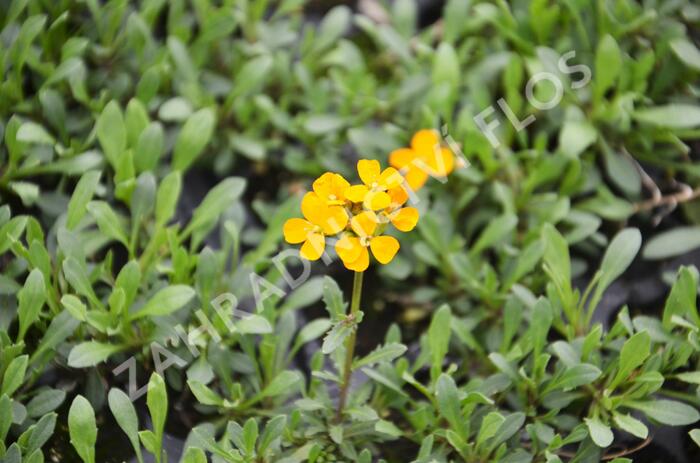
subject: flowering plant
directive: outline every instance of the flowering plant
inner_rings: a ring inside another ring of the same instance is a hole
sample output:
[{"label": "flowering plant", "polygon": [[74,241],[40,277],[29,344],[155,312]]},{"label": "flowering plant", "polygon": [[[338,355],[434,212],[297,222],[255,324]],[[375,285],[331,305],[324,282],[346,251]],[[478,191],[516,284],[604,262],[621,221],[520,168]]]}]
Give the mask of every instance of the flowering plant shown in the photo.
[{"label": "flowering plant", "polygon": [[[327,238],[334,238],[336,253],[347,269],[355,272],[350,315],[350,323],[357,324],[361,318],[359,310],[362,287],[362,274],[370,265],[370,251],[379,264],[389,264],[400,249],[400,244],[397,238],[387,233],[390,223],[397,231],[406,232],[413,230],[418,223],[419,213],[415,207],[406,205],[411,195],[424,185],[429,175],[446,176],[454,169],[454,153],[442,146],[435,130],[422,129],[413,136],[410,148],[403,148],[393,151],[390,156],[390,163],[395,166],[382,169],[379,161],[363,159],[358,161],[357,170],[361,183],[352,185],[340,174],[327,171],[313,182],[312,191],[305,194],[300,207],[304,218],[291,218],[284,223],[283,232],[286,241],[291,244],[301,244],[300,257],[312,261],[318,260],[325,251]],[[337,414],[338,421],[342,418],[349,385],[356,338],[356,328],[353,324],[353,331],[347,338],[344,368]]]}]

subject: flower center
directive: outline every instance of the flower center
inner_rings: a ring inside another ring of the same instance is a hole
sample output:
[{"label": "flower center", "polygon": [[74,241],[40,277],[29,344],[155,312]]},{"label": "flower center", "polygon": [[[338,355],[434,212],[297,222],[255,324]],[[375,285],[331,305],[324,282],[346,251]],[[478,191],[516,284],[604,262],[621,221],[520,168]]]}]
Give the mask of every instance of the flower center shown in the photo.
[{"label": "flower center", "polygon": [[337,198],[338,197],[334,194],[330,194],[329,197],[329,198],[331,201],[335,201]]},{"label": "flower center", "polygon": [[369,246],[370,238],[369,236],[362,236],[364,237],[360,237],[360,243],[363,247],[367,247]]},{"label": "flower center", "polygon": [[376,181],[372,183],[371,186],[372,189],[376,189],[378,186],[378,181],[377,183]]}]

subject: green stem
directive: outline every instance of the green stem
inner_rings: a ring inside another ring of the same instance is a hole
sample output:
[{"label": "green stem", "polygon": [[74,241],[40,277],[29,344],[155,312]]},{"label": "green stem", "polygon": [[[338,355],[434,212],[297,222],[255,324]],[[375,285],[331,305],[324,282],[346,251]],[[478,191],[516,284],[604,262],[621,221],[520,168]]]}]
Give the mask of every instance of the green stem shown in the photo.
[{"label": "green stem", "polygon": [[[345,358],[343,375],[336,417],[336,421],[340,422],[342,418],[342,414],[346,403],[350,382],[357,332],[357,326],[347,338],[345,348]],[[350,311],[350,316],[355,317],[359,311],[359,308],[362,292],[363,272],[354,272],[353,288]]]}]

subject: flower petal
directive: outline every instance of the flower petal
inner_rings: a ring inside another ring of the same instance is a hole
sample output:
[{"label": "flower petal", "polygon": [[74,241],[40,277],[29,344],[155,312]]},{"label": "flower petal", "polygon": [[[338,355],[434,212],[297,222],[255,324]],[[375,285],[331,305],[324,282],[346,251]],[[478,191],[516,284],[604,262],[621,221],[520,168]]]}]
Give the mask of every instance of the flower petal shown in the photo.
[{"label": "flower petal", "polygon": [[416,153],[412,149],[406,148],[401,148],[391,152],[389,156],[389,161],[390,165],[397,169],[401,169],[411,164],[411,163],[416,157]]},{"label": "flower petal", "polygon": [[326,204],[315,192],[307,192],[303,198],[301,205],[302,214],[311,223],[321,226],[325,218],[324,211]]},{"label": "flower petal", "polygon": [[398,251],[400,246],[398,240],[391,236],[384,235],[382,236],[375,237],[370,240],[370,247],[374,256],[380,263],[385,264],[389,263],[391,261]]},{"label": "flower petal", "polygon": [[313,191],[330,204],[341,204],[344,199],[344,192],[350,185],[342,176],[336,173],[327,172],[314,181],[313,186]]},{"label": "flower petal", "polygon": [[337,254],[344,263],[350,263],[355,261],[358,259],[363,248],[359,238],[346,234],[345,234],[336,242],[335,249]]},{"label": "flower petal", "polygon": [[[413,165],[408,167],[406,172],[405,172],[404,176],[408,185],[413,192],[417,191],[424,186],[428,178],[428,173],[421,167],[417,165]],[[426,165],[420,162],[415,162],[424,166]]]},{"label": "flower petal", "polygon": [[324,234],[329,235],[334,235],[346,228],[348,221],[348,216],[344,207],[340,206],[331,206],[329,207],[325,207],[323,212],[324,218],[322,223],[320,224],[323,229]]},{"label": "flower petal", "polygon": [[327,199],[332,193],[332,186],[334,173],[330,172],[326,172],[314,181],[312,186],[313,190],[317,195],[323,199]]},{"label": "flower petal", "polygon": [[360,177],[364,184],[370,185],[374,182],[376,182],[380,174],[381,167],[379,161],[375,160],[367,160],[363,159],[358,161],[357,167],[358,173]]},{"label": "flower petal", "polygon": [[323,253],[325,248],[325,240],[324,236],[320,233],[311,233],[300,249],[300,256],[308,260],[313,261],[318,260]]},{"label": "flower petal", "polygon": [[301,218],[291,218],[284,223],[283,230],[284,238],[288,243],[297,244],[305,241],[309,232],[313,229],[313,224]]},{"label": "flower petal", "polygon": [[428,165],[432,171],[430,174],[442,177],[444,177],[454,170],[454,155],[448,148],[441,148],[439,152],[433,152],[426,160]]},{"label": "flower petal", "polygon": [[356,272],[363,272],[368,268],[369,264],[369,252],[367,248],[363,246],[361,249],[359,257],[355,261],[351,262],[344,262],[345,267]]},{"label": "flower petal", "polygon": [[386,189],[397,187],[403,183],[403,176],[399,172],[399,171],[392,167],[387,167],[380,175],[378,181],[379,185]]},{"label": "flower petal", "polygon": [[360,237],[367,237],[372,235],[376,229],[378,221],[377,215],[370,211],[363,211],[351,219],[351,227],[356,234]]},{"label": "flower petal", "polygon": [[418,156],[423,156],[427,153],[434,153],[436,145],[439,147],[440,142],[437,131],[430,129],[422,129],[415,133],[411,141],[411,146]]},{"label": "flower petal", "polygon": [[394,226],[399,230],[403,232],[407,232],[412,230],[416,226],[419,216],[418,210],[413,207],[405,207],[400,209],[391,215],[390,219]]},{"label": "flower petal", "polygon": [[404,186],[398,186],[387,191],[391,199],[391,206],[395,208],[400,206],[404,204],[408,200],[409,196]]},{"label": "flower petal", "polygon": [[366,195],[364,203],[365,207],[374,211],[383,209],[389,206],[391,202],[391,197],[387,193],[382,191],[383,192],[370,192]]},{"label": "flower petal", "polygon": [[367,187],[363,185],[355,185],[345,189],[344,194],[345,198],[353,202],[363,202],[365,197],[369,191]]}]

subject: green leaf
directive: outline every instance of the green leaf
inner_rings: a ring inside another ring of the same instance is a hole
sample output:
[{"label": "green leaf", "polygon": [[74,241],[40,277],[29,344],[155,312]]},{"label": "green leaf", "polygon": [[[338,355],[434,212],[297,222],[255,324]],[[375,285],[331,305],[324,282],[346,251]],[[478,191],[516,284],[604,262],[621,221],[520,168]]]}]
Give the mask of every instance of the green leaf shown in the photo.
[{"label": "green leaf", "polygon": [[151,122],[140,134],[136,143],[134,159],[134,166],[137,172],[151,171],[155,169],[163,153],[164,139],[164,133],[162,125],[158,122]]},{"label": "green leaf", "polygon": [[108,237],[120,242],[126,246],[128,246],[128,239],[126,233],[122,227],[120,220],[109,204],[103,201],[90,201],[87,205],[87,210],[95,220],[101,232]]},{"label": "green leaf", "polygon": [[54,351],[57,346],[66,339],[71,336],[79,324],[79,320],[73,318],[66,309],[54,317],[36,349],[30,359],[30,363],[34,363],[34,361],[48,351]]},{"label": "green leaf", "polygon": [[331,321],[326,318],[318,318],[306,324],[299,332],[297,336],[293,348],[291,349],[291,353],[295,353],[305,344],[320,337],[330,329],[332,325]]},{"label": "green leaf", "polygon": [[323,283],[323,301],[332,321],[337,321],[346,313],[347,305],[343,298],[343,294],[335,280],[328,276],[324,276]]},{"label": "green leaf", "polygon": [[163,434],[168,410],[168,398],[165,383],[162,377],[157,373],[153,373],[149,381],[147,391],[147,406],[150,414],[157,445],[155,454],[157,461],[161,460]]},{"label": "green leaf", "polygon": [[685,104],[670,104],[663,106],[659,106],[641,109],[634,112],[633,117],[638,121],[661,127],[673,129],[688,129],[700,126],[700,106]]},{"label": "green leaf", "polygon": [[229,177],[221,182],[211,189],[202,202],[195,210],[189,224],[183,233],[187,235],[198,229],[207,227],[218,221],[222,213],[236,201],[242,194],[246,186],[246,180],[239,177]]},{"label": "green leaf", "polygon": [[621,231],[612,240],[605,253],[600,268],[601,274],[599,286],[606,287],[611,283],[625,271],[633,261],[641,246],[641,234],[638,229],[629,228]]},{"label": "green leaf", "polygon": [[499,412],[490,412],[482,420],[476,442],[477,448],[481,447],[487,440],[495,436],[500,426],[504,423],[505,419]]},{"label": "green leaf", "polygon": [[15,358],[10,362],[5,371],[2,383],[2,387],[0,389],[0,396],[5,395],[12,397],[12,394],[23,384],[28,362],[28,355],[22,355]]},{"label": "green leaf", "polygon": [[108,103],[103,110],[97,121],[96,128],[97,136],[105,156],[111,165],[116,168],[119,163],[119,159],[123,154],[126,149],[127,143],[127,139],[126,128],[123,115],[118,103],[113,100]]},{"label": "green leaf", "polygon": [[42,272],[38,269],[34,269],[29,274],[22,289],[18,292],[18,305],[19,331],[17,337],[19,341],[23,340],[26,333],[30,326],[38,320],[43,306],[46,300],[46,291],[44,278]]},{"label": "green leaf", "polygon": [[84,174],[78,182],[68,205],[67,211],[66,228],[71,230],[76,227],[87,211],[86,206],[90,202],[99,183],[101,171],[89,171]]},{"label": "green leaf", "polygon": [[136,181],[136,185],[131,198],[131,205],[132,227],[138,227],[141,221],[153,211],[156,194],[156,183],[154,175],[149,172],[140,174]]},{"label": "green leaf", "polygon": [[12,400],[10,399],[8,395],[4,394],[0,396],[0,441],[4,442],[5,439],[13,420]]},{"label": "green leaf", "polygon": [[27,405],[27,414],[29,417],[38,418],[57,409],[62,404],[65,399],[66,394],[65,391],[58,389],[44,389],[31,399],[31,400]]},{"label": "green leaf", "polygon": [[694,429],[688,432],[689,435],[696,444],[700,447],[700,429]]},{"label": "green leaf", "polygon": [[649,417],[663,424],[674,426],[685,426],[697,422],[700,418],[700,414],[696,408],[680,402],[671,400],[665,400],[661,400],[626,402],[625,405],[643,412]]},{"label": "green leaf", "polygon": [[651,339],[647,331],[642,331],[629,338],[624,344],[620,353],[618,371],[611,384],[610,389],[614,389],[637,368],[642,365],[650,353]]},{"label": "green leaf", "polygon": [[94,411],[88,400],[79,394],[73,401],[68,414],[68,424],[71,443],[76,450],[78,454],[85,463],[95,463],[95,452],[94,448],[97,437],[97,429]]},{"label": "green leaf", "polygon": [[542,297],[537,300],[532,310],[532,316],[528,333],[532,343],[533,355],[537,358],[547,342],[549,331],[553,321],[553,310],[548,299]]},{"label": "green leaf", "polygon": [[438,406],[440,413],[448,422],[453,430],[455,430],[460,436],[464,436],[464,421],[462,417],[459,393],[456,385],[452,377],[443,373],[439,377],[436,383],[436,388],[435,392]]},{"label": "green leaf", "polygon": [[670,43],[671,48],[678,58],[681,61],[690,68],[700,72],[700,50],[687,38],[683,37],[672,40]]},{"label": "green leaf", "polygon": [[184,171],[191,165],[202,152],[209,141],[212,137],[216,121],[215,111],[209,108],[204,108],[194,113],[188,118],[178,136],[176,142],[173,155],[172,168],[178,170]]},{"label": "green leaf", "polygon": [[229,98],[253,93],[257,89],[261,88],[268,79],[271,74],[274,62],[271,56],[267,54],[263,54],[247,61],[236,74],[233,84],[234,86],[233,90],[229,96]]},{"label": "green leaf", "polygon": [[101,306],[101,303],[97,297],[88,278],[87,273],[83,265],[80,264],[77,259],[73,257],[68,257],[63,263],[63,272],[65,277],[68,282],[79,294],[88,298],[91,303],[99,307]]},{"label": "green leaf", "polygon": [[96,341],[87,341],[73,347],[70,352],[68,358],[68,365],[73,368],[84,368],[94,366],[104,361],[114,354],[122,350],[123,346],[104,343]]},{"label": "green leaf", "polygon": [[338,116],[331,114],[314,114],[306,119],[304,126],[305,131],[312,135],[318,136],[337,131],[344,126],[344,120]]},{"label": "green leaf", "polygon": [[676,375],[678,379],[685,382],[693,384],[697,384],[700,385],[700,371],[694,371],[692,372],[687,372]]},{"label": "green leaf", "polygon": [[545,224],[542,229],[542,233],[541,238],[544,245],[544,253],[543,258],[545,271],[554,284],[564,305],[572,304],[573,294],[571,286],[571,267],[568,246],[562,235],[550,224]]},{"label": "green leaf", "polygon": [[452,92],[457,91],[462,74],[460,70],[460,60],[452,45],[447,42],[441,42],[438,47],[435,53],[432,66],[432,80],[433,84],[438,85],[444,83],[448,84]]},{"label": "green leaf", "polygon": [[187,383],[190,389],[198,402],[204,405],[215,406],[224,406],[225,400],[216,392],[201,382],[193,380],[188,380]]},{"label": "green leaf", "polygon": [[292,394],[301,380],[299,376],[296,372],[286,370],[278,374],[263,390],[260,394],[260,398],[273,397],[285,394]]},{"label": "green leaf", "polygon": [[129,317],[133,320],[146,317],[167,315],[178,310],[187,304],[195,295],[195,291],[191,287],[183,285],[173,285],[162,289],[155,294],[144,306]]},{"label": "green leaf", "polygon": [[596,418],[585,418],[584,420],[588,428],[590,437],[598,447],[605,448],[611,445],[614,438],[613,433],[609,426],[604,424]]},{"label": "green leaf", "polygon": [[698,277],[697,272],[687,267],[681,267],[667,299],[664,308],[662,320],[664,327],[670,331],[673,326],[673,316],[686,317],[700,326],[700,318],[698,315],[696,301],[697,297]]},{"label": "green leaf", "polygon": [[243,428],[242,437],[243,448],[242,449],[246,455],[252,455],[255,449],[255,445],[259,434],[259,430],[255,418],[250,417],[245,423]]},{"label": "green leaf", "polygon": [[281,437],[285,429],[287,422],[287,417],[284,415],[279,415],[270,419],[267,423],[258,443],[258,453],[264,454],[268,448],[272,445],[273,442]]},{"label": "green leaf", "polygon": [[446,305],[442,305],[434,314],[430,325],[428,329],[428,344],[432,361],[431,372],[431,377],[434,382],[442,371],[442,365],[448,350],[451,332],[452,318],[450,307]]},{"label": "green leaf", "polygon": [[243,334],[267,334],[273,332],[273,328],[269,321],[264,316],[253,314],[245,317],[239,320],[234,324],[237,331]]},{"label": "green leaf", "polygon": [[600,369],[594,365],[588,364],[577,364],[566,369],[564,373],[559,377],[554,379],[551,384],[547,387],[547,390],[562,389],[566,391],[588,384],[593,383],[596,379],[600,377],[602,373]]},{"label": "green leaf", "polygon": [[637,228],[627,228],[618,233],[613,239],[607,248],[600,266],[598,282],[594,293],[589,303],[589,320],[603,295],[604,291],[627,269],[634,259],[640,249],[642,241],[641,234]]},{"label": "green leaf", "polygon": [[618,45],[614,38],[610,35],[605,35],[600,41],[596,50],[595,67],[596,96],[601,97],[609,89],[613,87],[622,69],[622,56]]},{"label": "green leaf", "polygon": [[156,223],[157,226],[163,226],[174,216],[181,191],[182,177],[181,172],[177,171],[173,171],[166,176],[161,182],[157,190],[155,211]]},{"label": "green leaf", "polygon": [[377,363],[391,361],[399,357],[405,353],[407,349],[405,345],[398,343],[388,343],[375,349],[364,357],[355,361],[353,368],[354,369],[360,368],[366,366],[371,366]]},{"label": "green leaf", "polygon": [[205,453],[202,449],[195,447],[189,447],[185,453],[183,458],[182,463],[207,463],[207,458]]},{"label": "green leaf", "polygon": [[478,253],[497,244],[515,229],[518,221],[516,216],[513,214],[505,214],[490,221],[477,240],[471,248],[471,253]]},{"label": "green leaf", "polygon": [[648,435],[648,430],[646,426],[640,421],[628,414],[624,415],[614,412],[613,417],[614,421],[619,428],[641,439],[646,439]]},{"label": "green leaf", "polygon": [[34,122],[26,122],[21,125],[18,130],[16,136],[17,141],[29,143],[52,145],[55,143],[54,137],[46,131],[44,127]]},{"label": "green leaf", "polygon": [[29,428],[32,430],[26,445],[25,455],[30,455],[30,458],[24,461],[31,462],[39,462],[43,463],[43,458],[35,458],[36,456],[35,452],[38,451],[41,453],[40,449],[52,436],[55,428],[57,415],[56,413],[50,413],[41,417],[36,424]]},{"label": "green leaf", "polygon": [[127,145],[131,147],[135,146],[139,137],[148,125],[149,123],[149,118],[147,110],[140,100],[133,98],[127,104],[125,115],[125,125],[127,136]]},{"label": "green leaf", "polygon": [[326,355],[330,354],[338,348],[352,332],[355,328],[355,324],[342,320],[338,321],[340,322],[335,323],[323,340],[322,349],[322,353]]},{"label": "green leaf", "polygon": [[664,259],[685,254],[690,251],[700,247],[700,226],[679,226],[653,236],[646,244],[642,254],[645,259],[654,260]]},{"label": "green leaf", "polygon": [[572,158],[578,157],[591,145],[597,140],[598,133],[594,126],[585,121],[570,120],[565,122],[559,134],[559,148],[562,153]]},{"label": "green leaf", "polygon": [[126,393],[117,388],[113,388],[109,391],[108,398],[109,407],[117,423],[127,436],[136,453],[137,458],[140,463],[143,461],[141,453],[141,448],[139,443],[138,430],[138,418],[133,404]]}]

